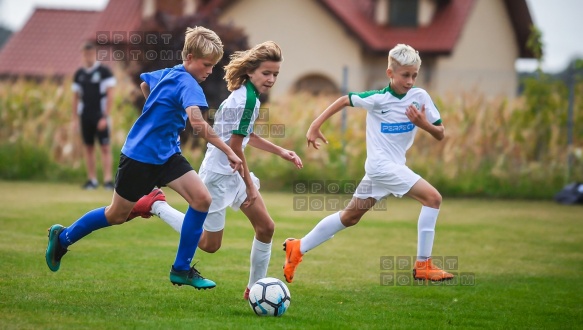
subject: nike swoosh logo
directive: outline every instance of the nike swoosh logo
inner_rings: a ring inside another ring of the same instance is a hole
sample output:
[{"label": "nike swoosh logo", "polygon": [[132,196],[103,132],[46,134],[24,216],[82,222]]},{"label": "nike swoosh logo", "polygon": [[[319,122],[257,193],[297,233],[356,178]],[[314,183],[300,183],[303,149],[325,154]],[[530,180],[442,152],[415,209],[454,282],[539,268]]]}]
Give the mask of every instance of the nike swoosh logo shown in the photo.
[{"label": "nike swoosh logo", "polygon": [[387,110],[385,111],[381,111],[381,114],[385,114],[391,111],[392,110]]}]

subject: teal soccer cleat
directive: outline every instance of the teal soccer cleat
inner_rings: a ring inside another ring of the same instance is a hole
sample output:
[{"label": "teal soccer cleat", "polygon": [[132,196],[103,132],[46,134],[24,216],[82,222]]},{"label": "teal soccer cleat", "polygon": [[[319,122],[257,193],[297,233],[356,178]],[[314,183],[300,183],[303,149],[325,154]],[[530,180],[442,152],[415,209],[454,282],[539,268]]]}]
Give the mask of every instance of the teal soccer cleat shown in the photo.
[{"label": "teal soccer cleat", "polygon": [[201,276],[199,271],[193,266],[188,270],[184,271],[176,271],[172,265],[170,273],[170,281],[175,285],[181,286],[182,285],[189,285],[199,290],[202,289],[211,289],[215,287],[216,283],[211,280],[205,278]]},{"label": "teal soccer cleat", "polygon": [[55,272],[59,270],[61,258],[66,254],[68,250],[62,247],[59,241],[59,236],[61,232],[66,228],[59,224],[55,224],[48,229],[48,244],[45,255],[46,262],[51,271]]}]

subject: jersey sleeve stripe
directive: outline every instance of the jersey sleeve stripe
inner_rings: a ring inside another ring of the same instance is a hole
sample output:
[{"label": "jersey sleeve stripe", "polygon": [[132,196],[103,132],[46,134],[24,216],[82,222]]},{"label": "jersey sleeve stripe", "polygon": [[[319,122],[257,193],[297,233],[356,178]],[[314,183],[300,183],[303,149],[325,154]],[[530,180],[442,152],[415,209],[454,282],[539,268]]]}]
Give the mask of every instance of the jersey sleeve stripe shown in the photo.
[{"label": "jersey sleeve stripe", "polygon": [[233,130],[232,133],[235,134],[246,136],[248,135],[250,122],[251,121],[256,104],[257,99],[254,91],[252,87],[247,85],[246,92],[246,98],[245,107],[237,130]]},{"label": "jersey sleeve stripe", "polygon": [[351,107],[355,107],[354,106],[352,99],[352,96],[356,93],[352,93],[352,92],[348,94],[349,102]]}]

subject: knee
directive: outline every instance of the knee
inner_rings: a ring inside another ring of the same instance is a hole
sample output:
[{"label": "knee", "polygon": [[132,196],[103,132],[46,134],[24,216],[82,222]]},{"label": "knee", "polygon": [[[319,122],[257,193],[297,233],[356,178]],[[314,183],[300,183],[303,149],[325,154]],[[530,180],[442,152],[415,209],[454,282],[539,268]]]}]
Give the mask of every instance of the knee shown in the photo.
[{"label": "knee", "polygon": [[207,242],[203,243],[201,240],[198,247],[202,250],[208,253],[213,253],[217,252],[220,248],[221,247],[221,243],[219,242],[215,243],[211,243]]},{"label": "knee", "polygon": [[268,238],[272,238],[275,230],[275,224],[272,219],[270,221],[260,225],[255,228],[257,237]]},{"label": "knee", "polygon": [[342,212],[340,217],[341,221],[344,226],[349,227],[356,225],[360,220],[362,216],[363,215],[359,214],[348,212]]},{"label": "knee", "polygon": [[425,206],[431,207],[437,209],[439,209],[441,205],[442,201],[442,197],[440,193],[436,190],[428,197],[428,199]]},{"label": "knee", "polygon": [[198,211],[204,212],[208,212],[209,209],[212,202],[212,198],[210,194],[208,192],[204,194],[201,194],[201,196],[196,198],[191,204],[190,202],[190,207]]}]

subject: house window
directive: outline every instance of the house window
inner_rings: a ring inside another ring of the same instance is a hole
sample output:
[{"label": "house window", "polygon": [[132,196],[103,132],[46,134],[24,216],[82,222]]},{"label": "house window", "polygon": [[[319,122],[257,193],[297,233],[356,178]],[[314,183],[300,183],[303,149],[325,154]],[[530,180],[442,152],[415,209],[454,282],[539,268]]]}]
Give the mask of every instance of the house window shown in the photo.
[{"label": "house window", "polygon": [[418,14],[419,0],[390,0],[389,5],[389,24],[393,26],[406,27],[414,27],[418,26]]}]

